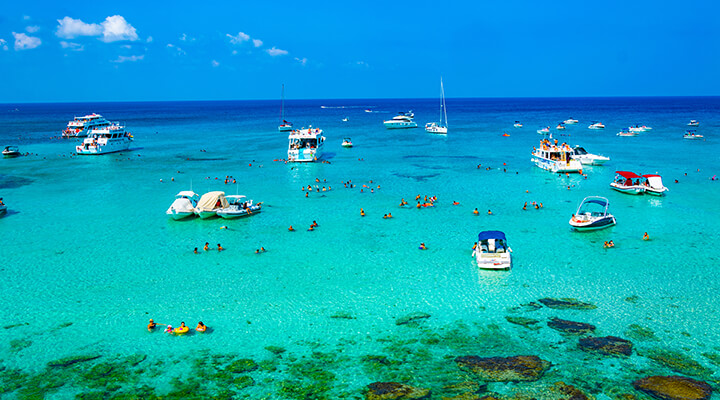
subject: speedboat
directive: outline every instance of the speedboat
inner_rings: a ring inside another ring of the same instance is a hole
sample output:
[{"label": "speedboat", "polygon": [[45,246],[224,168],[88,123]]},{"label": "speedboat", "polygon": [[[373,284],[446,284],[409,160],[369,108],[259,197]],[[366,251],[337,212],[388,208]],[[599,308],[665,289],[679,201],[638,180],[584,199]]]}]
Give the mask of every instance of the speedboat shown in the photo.
[{"label": "speedboat", "polygon": [[408,112],[401,112],[390,120],[382,121],[387,129],[398,129],[415,128],[417,127],[417,123],[413,121],[414,114],[410,111]]},{"label": "speedboat", "polygon": [[539,134],[546,134],[550,132],[550,128],[549,127],[545,127],[545,128],[538,129],[536,132]]},{"label": "speedboat", "polygon": [[217,211],[228,207],[228,202],[223,191],[213,191],[204,194],[198,201],[194,211],[200,218],[205,219],[217,215]]},{"label": "speedboat", "polygon": [[293,162],[311,162],[316,161],[321,158],[322,154],[323,145],[325,138],[322,134],[322,130],[311,126],[307,129],[303,128],[300,130],[293,130],[288,137],[289,141],[288,148],[288,161]]},{"label": "speedboat", "polygon": [[514,125],[512,125],[516,128],[522,128],[523,126],[523,124],[519,121],[515,121]]},{"label": "speedboat", "polygon": [[75,138],[88,136],[88,133],[94,129],[109,126],[111,123],[99,114],[94,113],[80,117],[74,117],[74,119],[68,122],[66,129],[62,131],[62,137],[67,138]]},{"label": "speedboat", "polygon": [[704,139],[704,135],[701,135],[696,133],[696,130],[687,130],[683,137],[684,139],[697,140],[702,140]]},{"label": "speedboat", "polygon": [[76,146],[76,153],[80,155],[98,155],[123,151],[127,150],[134,139],[132,134],[126,131],[124,126],[114,123],[114,124],[93,129],[88,136],[81,144]]},{"label": "speedboat", "polygon": [[637,134],[639,133],[635,132],[624,130],[622,130],[615,135],[620,136],[631,137],[639,135]]},{"label": "speedboat", "polygon": [[628,194],[632,194],[636,195],[644,193],[646,190],[646,186],[640,183],[640,176],[632,172],[624,171],[616,171],[617,176],[616,176],[615,180],[609,185],[614,189],[620,192]]},{"label": "speedboat", "polygon": [[582,166],[581,162],[573,158],[573,150],[565,143],[558,145],[556,139],[554,145],[547,139],[543,139],[540,144],[540,148],[533,148],[531,161],[541,168],[555,173],[574,172],[582,173]]},{"label": "speedboat", "polygon": [[353,147],[353,144],[350,138],[344,138],[342,143],[342,147],[349,148]]},{"label": "speedboat", "polygon": [[661,176],[653,174],[648,174],[641,176],[647,180],[644,182],[645,188],[645,193],[652,195],[659,196],[663,196],[665,192],[669,190],[668,188],[664,186],[662,180]]},{"label": "speedboat", "polygon": [[342,122],[347,122],[350,120],[348,119],[350,118],[346,117],[342,119]]},{"label": "speedboat", "polygon": [[2,150],[2,155],[6,158],[10,158],[19,157],[20,155],[19,148],[16,146],[7,146]]},{"label": "speedboat", "polygon": [[583,199],[576,212],[570,219],[569,223],[575,230],[582,231],[596,230],[606,228],[615,225],[616,221],[614,216],[608,212],[609,201],[604,197],[590,196]]},{"label": "speedboat", "polygon": [[478,240],[473,255],[476,259],[478,268],[495,270],[510,269],[512,266],[512,251],[508,246],[505,234],[500,231],[481,231],[478,236]]},{"label": "speedboat", "polygon": [[605,125],[600,122],[594,122],[587,128],[592,129],[604,129],[605,127]]},{"label": "speedboat", "polygon": [[199,195],[191,191],[181,191],[176,196],[175,200],[166,212],[167,215],[171,216],[173,220],[178,220],[195,215],[195,208]]},{"label": "speedboat", "polygon": [[686,125],[689,126],[695,127],[699,126],[699,122],[696,120],[692,120]]},{"label": "speedboat", "polygon": [[577,124],[579,121],[575,119],[571,118],[564,120],[563,123],[568,125],[573,124]]},{"label": "speedboat", "polygon": [[652,129],[651,127],[648,127],[644,125],[642,126],[636,125],[633,127],[628,127],[627,131],[628,130],[630,132],[636,132],[638,133],[645,132]]},{"label": "speedboat", "polygon": [[556,126],[556,130],[565,130],[566,128],[564,124],[565,123],[561,123]]},{"label": "speedboat", "polygon": [[227,219],[231,219],[248,216],[261,212],[262,203],[253,204],[252,200],[246,198],[246,196],[240,195],[229,195],[225,197],[228,203],[227,207],[217,210],[216,214],[222,218]]},{"label": "speedboat", "polygon": [[588,153],[584,148],[579,146],[575,146],[572,150],[572,157],[577,160],[579,160],[581,164],[586,165],[601,165],[610,160],[609,158],[601,155],[597,155]]},{"label": "speedboat", "polygon": [[440,122],[434,122],[426,123],[425,128],[426,132],[435,134],[439,134],[446,135],[448,131],[448,125],[445,99],[443,83],[441,77],[441,93],[440,116]]}]

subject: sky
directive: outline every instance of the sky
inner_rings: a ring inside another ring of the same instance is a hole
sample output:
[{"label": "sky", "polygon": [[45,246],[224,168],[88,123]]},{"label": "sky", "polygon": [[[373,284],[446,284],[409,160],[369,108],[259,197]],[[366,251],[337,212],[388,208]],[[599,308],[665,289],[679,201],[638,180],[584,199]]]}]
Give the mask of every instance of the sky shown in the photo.
[{"label": "sky", "polygon": [[676,2],[654,0],[581,2],[575,1],[399,1],[325,2],[309,1],[183,1],[163,2],[127,0],[120,2],[88,1],[5,1],[0,10],[0,102],[54,102],[278,99],[282,83],[286,86],[286,99],[401,98],[436,98],[441,75],[447,97],[671,96],[720,95],[720,2],[691,0]]}]

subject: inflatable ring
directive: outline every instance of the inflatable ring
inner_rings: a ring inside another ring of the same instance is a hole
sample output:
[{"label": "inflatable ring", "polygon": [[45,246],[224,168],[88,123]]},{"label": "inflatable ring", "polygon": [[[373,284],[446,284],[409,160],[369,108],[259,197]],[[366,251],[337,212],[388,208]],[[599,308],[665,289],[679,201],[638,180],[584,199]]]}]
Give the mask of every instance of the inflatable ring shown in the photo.
[{"label": "inflatable ring", "polygon": [[180,335],[185,334],[189,332],[189,327],[185,326],[186,327],[179,327],[174,329],[173,332],[176,334]]},{"label": "inflatable ring", "polygon": [[195,329],[197,330],[195,331],[202,333],[206,332],[207,328],[206,325],[205,327]]}]

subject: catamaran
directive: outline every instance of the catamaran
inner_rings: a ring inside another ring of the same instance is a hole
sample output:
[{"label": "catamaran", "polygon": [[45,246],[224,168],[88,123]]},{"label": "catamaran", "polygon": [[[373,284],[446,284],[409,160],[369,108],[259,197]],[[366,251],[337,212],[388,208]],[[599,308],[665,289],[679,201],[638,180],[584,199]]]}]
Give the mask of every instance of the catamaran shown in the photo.
[{"label": "catamaran", "polygon": [[447,119],[445,99],[443,84],[441,77],[441,90],[440,119],[440,123],[433,122],[427,123],[425,127],[426,132],[437,134],[447,134],[448,128],[447,123]]},{"label": "catamaran", "polygon": [[281,102],[281,118],[280,116],[281,123],[278,127],[279,132],[283,132],[292,131],[293,127],[292,123],[289,122],[284,119],[284,84],[282,85]]}]

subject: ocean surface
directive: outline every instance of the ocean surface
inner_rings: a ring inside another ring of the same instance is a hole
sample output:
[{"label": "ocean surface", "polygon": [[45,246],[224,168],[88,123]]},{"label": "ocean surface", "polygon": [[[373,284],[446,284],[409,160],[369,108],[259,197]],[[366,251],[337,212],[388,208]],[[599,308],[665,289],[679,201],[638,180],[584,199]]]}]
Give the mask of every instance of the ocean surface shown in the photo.
[{"label": "ocean surface", "polygon": [[[278,132],[280,101],[99,103],[91,104],[0,104],[0,145],[18,145],[26,157],[0,160],[0,194],[9,211],[0,220],[0,398],[139,398],[362,399],[369,383],[393,381],[432,391],[432,398],[450,397],[472,392],[507,398],[558,399],[558,381],[597,399],[650,398],[633,388],[632,381],[651,375],[683,375],[718,387],[720,359],[720,261],[720,182],[709,179],[720,172],[720,98],[447,99],[449,135],[428,135],[421,126],[440,118],[439,99],[285,101],[285,117],[297,126],[320,127],[327,138],[322,163],[287,164],[287,134]],[[200,194],[213,190],[243,194],[264,205],[262,213],[244,219],[172,220],[164,214],[178,192],[191,189]],[[135,138],[130,151],[102,156],[73,156],[75,141],[58,137],[70,118],[94,112],[126,125]],[[533,166],[530,152],[542,137],[535,130],[550,125],[554,138],[612,158],[605,166],[587,166],[582,175],[556,175]],[[482,357],[534,355],[553,364],[533,382],[489,381],[460,368],[454,358],[473,355]],[[504,230],[512,249],[514,266],[511,271],[481,271],[471,256],[471,247],[481,230]],[[585,195],[607,196],[618,225],[588,234],[571,231],[568,221]],[[609,189],[616,170],[661,174],[670,191],[663,197],[625,195]],[[579,337],[616,336],[633,342],[631,355],[608,355],[579,348]],[[206,323],[212,332],[178,336],[146,331],[148,319],[170,325]],[[594,333],[571,335],[547,326],[552,317],[595,325]],[[381,121],[413,109],[419,129],[386,130]],[[596,307],[553,309],[537,301],[546,298],[572,298]],[[698,119],[705,141],[682,140],[689,119]],[[618,130],[637,124],[654,128],[635,137],[616,137]],[[437,196],[436,207],[415,209],[416,196]],[[570,116],[581,121],[562,132],[553,127]],[[593,120],[605,123],[605,130],[586,129]],[[340,147],[344,137],[352,138],[354,148]],[[226,251],[202,251],[205,242]],[[521,206],[541,201],[543,209]],[[403,197],[411,207],[398,207]],[[228,175],[238,183],[223,183]],[[307,231],[314,220],[320,227]]]}]

